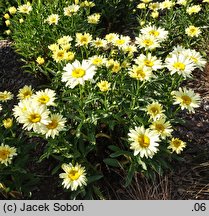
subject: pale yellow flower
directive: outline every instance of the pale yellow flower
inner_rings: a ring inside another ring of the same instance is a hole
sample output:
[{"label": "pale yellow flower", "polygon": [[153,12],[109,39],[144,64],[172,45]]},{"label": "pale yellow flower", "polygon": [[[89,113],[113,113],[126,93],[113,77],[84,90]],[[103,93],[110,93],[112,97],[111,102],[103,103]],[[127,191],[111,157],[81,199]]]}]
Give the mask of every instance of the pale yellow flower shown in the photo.
[{"label": "pale yellow flower", "polygon": [[8,10],[11,15],[14,15],[17,11],[16,7],[12,6],[13,7],[9,7]]},{"label": "pale yellow flower", "polygon": [[87,46],[92,40],[92,35],[91,35],[88,33],[82,33],[84,34],[80,33],[76,33],[76,46]]},{"label": "pale yellow flower", "polygon": [[151,117],[149,118],[154,120],[154,121],[161,118],[161,117],[165,117],[164,116],[163,112],[166,110],[164,110],[162,105],[158,102],[152,102],[152,104],[149,104],[147,105],[145,110],[147,111],[147,114]]},{"label": "pale yellow flower", "polygon": [[65,118],[60,114],[51,114],[49,118],[50,122],[44,126],[42,128],[42,134],[44,134],[46,138],[51,137],[54,139],[56,135],[57,136],[58,136],[60,131],[63,131],[65,128],[66,118]]},{"label": "pale yellow flower", "polygon": [[37,56],[36,62],[40,65],[44,64],[45,62],[44,58],[40,56],[38,58]]},{"label": "pale yellow flower", "polygon": [[9,100],[13,99],[13,94],[12,93],[8,91],[3,91],[5,92],[0,92],[0,101],[4,102]]},{"label": "pale yellow flower", "polygon": [[195,5],[188,7],[186,10],[186,12],[190,15],[198,13],[201,9],[201,6],[199,5]]},{"label": "pale yellow flower", "polygon": [[17,9],[20,13],[23,13],[28,14],[32,11],[32,7],[28,1],[27,4],[20,5]]},{"label": "pale yellow flower", "polygon": [[110,85],[112,85],[107,81],[103,81],[103,80],[97,83],[98,88],[99,86],[100,91],[105,92],[109,90],[110,89]]},{"label": "pale yellow flower", "polygon": [[69,188],[73,191],[77,190],[78,187],[86,186],[87,184],[86,172],[84,167],[81,167],[81,165],[77,164],[74,166],[70,163],[68,164],[62,164],[62,168],[64,171],[64,173],[62,173],[58,176],[63,179],[63,183],[64,188],[69,189]]},{"label": "pale yellow flower", "polygon": [[150,80],[150,79],[153,75],[151,69],[150,69],[147,67],[140,66],[136,65],[133,65],[131,69],[130,67],[128,74],[129,72],[129,76],[133,78],[141,81],[145,81]]},{"label": "pale yellow flower", "polygon": [[167,121],[167,123],[165,118],[161,118],[153,122],[152,123],[150,126],[150,128],[155,131],[156,131],[157,134],[163,139],[167,138],[165,137],[171,136],[171,132],[174,130],[171,128],[171,125],[169,121]]},{"label": "pale yellow flower", "polygon": [[5,24],[7,27],[11,24],[10,20],[7,20],[6,19]]},{"label": "pale yellow flower", "polygon": [[19,89],[18,95],[17,96],[19,100],[22,100],[27,99],[31,97],[33,93],[32,87],[27,85],[26,84],[23,88]]},{"label": "pale yellow flower", "polygon": [[188,36],[193,37],[198,37],[201,33],[201,31],[199,27],[196,27],[192,25],[188,27],[185,29],[185,32]]},{"label": "pale yellow flower", "polygon": [[144,126],[140,126],[142,127],[135,127],[134,129],[130,129],[129,133],[128,134],[129,138],[128,139],[131,143],[130,149],[134,150],[134,156],[138,156],[138,153],[141,158],[145,157],[147,158],[151,158],[157,153],[159,144],[157,143],[160,141],[158,136],[157,133],[149,129],[145,129]]},{"label": "pale yellow flower", "polygon": [[76,14],[79,10],[80,6],[77,4],[73,4],[69,6],[64,8],[64,15],[67,16],[71,17],[72,16]]},{"label": "pale yellow flower", "polygon": [[186,143],[181,140],[177,138],[172,138],[168,147],[168,149],[171,149],[172,151],[173,152],[177,152],[175,153],[180,154],[186,146]]},{"label": "pale yellow flower", "polygon": [[13,123],[13,119],[12,118],[9,118],[5,119],[1,122],[3,122],[3,126],[7,129],[12,127]]},{"label": "pale yellow flower", "polygon": [[9,18],[10,20],[10,16],[7,12],[6,15],[5,13],[3,17],[8,20]]},{"label": "pale yellow flower", "polygon": [[6,165],[4,166],[9,166],[7,165],[12,163],[11,162],[14,156],[18,155],[17,154],[16,151],[18,150],[14,147],[11,147],[7,145],[1,144],[0,149],[0,163]]},{"label": "pale yellow flower", "polygon": [[50,15],[49,15],[45,21],[46,22],[50,25],[57,25],[59,20],[60,19],[58,14],[52,14]]},{"label": "pale yellow flower", "polygon": [[174,104],[179,104],[182,110],[185,109],[187,109],[189,112],[194,113],[194,108],[198,108],[200,106],[201,100],[200,95],[196,93],[196,95],[192,89],[180,88],[179,87],[179,91],[174,91],[171,93],[174,98]]},{"label": "pale yellow flower", "polygon": [[62,49],[58,49],[54,51],[53,52],[52,57],[57,63],[61,61],[66,60],[68,58],[66,50]]},{"label": "pale yellow flower", "polygon": [[101,14],[97,13],[93,13],[95,14],[90,15],[87,17],[88,23],[93,24],[98,24],[99,20],[100,20]]}]

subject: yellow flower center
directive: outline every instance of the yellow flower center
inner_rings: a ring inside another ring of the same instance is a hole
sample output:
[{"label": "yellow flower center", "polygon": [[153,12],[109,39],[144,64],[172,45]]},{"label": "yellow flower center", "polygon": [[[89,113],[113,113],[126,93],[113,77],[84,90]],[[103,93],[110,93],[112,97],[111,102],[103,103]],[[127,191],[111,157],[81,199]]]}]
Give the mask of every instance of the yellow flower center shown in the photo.
[{"label": "yellow flower center", "polygon": [[8,97],[6,94],[0,94],[0,100],[6,100]]},{"label": "yellow flower center", "polygon": [[150,46],[153,45],[153,41],[149,39],[145,39],[143,42],[146,46]]},{"label": "yellow flower center", "polygon": [[28,91],[23,92],[23,98],[26,99],[24,98],[29,98],[32,94],[32,92],[28,90]]},{"label": "yellow flower center", "polygon": [[181,98],[183,103],[187,105],[190,105],[192,101],[190,97],[186,95],[183,95]]},{"label": "yellow flower center", "polygon": [[144,79],[145,77],[145,72],[144,71],[140,69],[141,70],[137,70],[135,71],[136,75],[136,78],[140,78]]},{"label": "yellow flower center", "polygon": [[85,74],[85,70],[82,68],[75,68],[72,72],[72,77],[76,78],[80,78],[84,76]]},{"label": "yellow flower center", "polygon": [[150,143],[150,140],[148,136],[141,134],[143,135],[138,136],[138,143],[141,147],[145,148],[149,147]]},{"label": "yellow flower center", "polygon": [[92,63],[95,65],[98,65],[102,63],[102,59],[97,58],[95,59],[94,59]]},{"label": "yellow flower center", "polygon": [[166,129],[165,128],[163,124],[157,124],[156,123],[155,128],[158,132],[162,132]]},{"label": "yellow flower center", "polygon": [[155,64],[150,60],[144,60],[144,62],[145,66],[150,67],[151,67]]},{"label": "yellow flower center", "polygon": [[77,180],[80,176],[81,174],[77,171],[73,169],[74,170],[72,170],[69,172],[68,177],[73,181]]},{"label": "yellow flower center", "polygon": [[28,117],[28,120],[33,123],[36,123],[41,121],[41,116],[38,114],[34,113],[32,114]]},{"label": "yellow flower center", "polygon": [[181,145],[181,141],[178,139],[176,139],[172,141],[172,144],[177,148]]},{"label": "yellow flower center", "polygon": [[151,113],[156,115],[159,114],[159,109],[157,107],[153,107],[150,109]]},{"label": "yellow flower center", "polygon": [[58,123],[55,119],[51,121],[46,127],[49,129],[53,129],[57,128],[58,124]]},{"label": "yellow flower center", "polygon": [[65,57],[64,56],[65,52],[63,51],[58,51],[57,54],[57,58],[61,59]]},{"label": "yellow flower center", "polygon": [[177,62],[173,64],[173,67],[178,70],[184,70],[185,68],[185,64],[181,62]]},{"label": "yellow flower center", "polygon": [[159,32],[155,30],[151,30],[150,32],[149,30],[149,34],[155,36],[155,37],[159,36]]},{"label": "yellow flower center", "polygon": [[10,154],[10,151],[6,150],[7,149],[4,149],[0,150],[0,159],[3,160],[7,159],[9,154]]},{"label": "yellow flower center", "polygon": [[45,95],[41,96],[38,100],[38,102],[40,102],[42,104],[47,104],[45,103],[49,102],[50,98],[48,97],[50,96]]},{"label": "yellow flower center", "polygon": [[83,36],[82,38],[81,36],[80,42],[81,44],[85,44],[89,42],[88,41],[87,37]]},{"label": "yellow flower center", "polygon": [[119,39],[117,40],[116,41],[116,45],[122,45],[126,42],[125,41],[124,39]]}]

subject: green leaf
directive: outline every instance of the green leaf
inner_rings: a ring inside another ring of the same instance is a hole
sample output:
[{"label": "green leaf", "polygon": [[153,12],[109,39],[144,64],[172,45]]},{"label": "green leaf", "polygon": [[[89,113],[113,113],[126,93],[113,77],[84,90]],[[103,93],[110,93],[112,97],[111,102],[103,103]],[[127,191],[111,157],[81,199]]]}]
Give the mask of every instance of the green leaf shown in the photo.
[{"label": "green leaf", "polygon": [[102,161],[107,165],[114,167],[121,167],[119,161],[115,159],[109,158],[107,158]]},{"label": "green leaf", "polygon": [[111,156],[109,157],[113,158],[118,157],[122,155],[127,155],[131,156],[132,154],[131,153],[127,151],[120,150],[118,151],[109,155]]},{"label": "green leaf", "polygon": [[91,183],[97,181],[103,177],[103,175],[93,175],[95,176],[91,176],[87,178],[89,180],[87,181],[89,185]]},{"label": "green leaf", "polygon": [[115,151],[119,151],[122,150],[118,147],[114,145],[110,145],[107,147],[111,150],[117,152]]},{"label": "green leaf", "polygon": [[135,172],[135,168],[133,164],[131,164],[129,168],[125,183],[125,187],[129,186],[131,182]]}]

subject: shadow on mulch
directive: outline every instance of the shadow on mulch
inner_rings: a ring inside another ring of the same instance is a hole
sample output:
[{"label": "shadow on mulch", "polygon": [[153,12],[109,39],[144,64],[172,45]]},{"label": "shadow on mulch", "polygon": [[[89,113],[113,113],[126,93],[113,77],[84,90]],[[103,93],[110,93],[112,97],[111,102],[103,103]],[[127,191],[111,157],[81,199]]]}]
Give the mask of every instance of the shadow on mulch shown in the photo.
[{"label": "shadow on mulch", "polygon": [[[183,162],[174,162],[174,171],[168,175],[161,177],[157,177],[155,182],[151,183],[141,176],[135,176],[133,183],[129,188],[123,188],[118,181],[119,177],[124,178],[118,174],[114,174],[117,181],[111,183],[107,182],[105,193],[108,199],[209,199],[209,64],[203,73],[199,71],[194,71],[194,80],[184,83],[188,87],[199,93],[202,97],[201,107],[197,109],[195,114],[187,114],[184,112],[179,116],[186,120],[185,125],[177,125],[175,137],[176,136],[185,141],[187,141],[187,147],[183,154]],[[44,81],[35,78],[31,74],[25,73],[24,74],[21,68],[22,64],[18,55],[13,50],[8,42],[9,41],[0,41],[0,91],[8,90],[16,94],[20,88],[27,84],[36,87],[44,83]],[[38,142],[37,149],[32,153],[31,158],[35,158],[30,160],[28,168],[31,172],[36,173],[40,176],[41,181],[37,189],[33,192],[32,199],[68,199],[68,194],[63,192],[62,188],[57,186],[58,176],[51,176],[51,172],[56,162],[55,160],[45,160],[42,162],[37,164],[36,162],[43,152],[44,144],[40,139]]]}]

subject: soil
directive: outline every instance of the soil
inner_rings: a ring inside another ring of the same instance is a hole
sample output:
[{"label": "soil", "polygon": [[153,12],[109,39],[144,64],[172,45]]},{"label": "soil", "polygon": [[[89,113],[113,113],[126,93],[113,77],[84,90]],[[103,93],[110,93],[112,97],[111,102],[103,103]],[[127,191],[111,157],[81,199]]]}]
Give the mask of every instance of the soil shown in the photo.
[{"label": "soil", "polygon": [[[183,159],[181,162],[175,162],[173,171],[166,176],[160,177],[155,181],[159,183],[156,191],[156,185],[152,185],[145,179],[140,176],[136,176],[132,186],[128,188],[123,188],[111,189],[113,184],[107,183],[109,199],[209,199],[209,65],[207,65],[203,73],[198,70],[194,72],[194,79],[191,81],[187,81],[184,85],[193,89],[201,95],[202,101],[200,108],[196,109],[196,114],[187,114],[183,112],[180,117],[181,117],[187,121],[184,125],[178,125],[177,129],[176,136],[183,140],[187,141],[187,149],[182,153]],[[25,73],[21,67],[24,64],[20,62],[20,58],[13,50],[9,41],[0,41],[0,91],[9,90],[15,93],[22,87],[27,84],[27,85],[38,86],[45,83],[44,81],[36,78],[29,73]],[[29,169],[43,177],[39,188],[34,191],[33,194],[32,199],[67,199],[67,193],[64,193],[61,187],[57,187],[57,175],[51,177],[51,170],[55,162],[47,160],[37,165],[32,160],[29,165]],[[42,154],[43,146],[40,141],[40,144],[34,152],[34,157],[37,158]],[[135,188],[139,188],[139,178],[143,185],[137,192]],[[148,185],[152,192],[148,196],[146,192]],[[117,179],[120,174],[115,174],[114,178]]]}]

